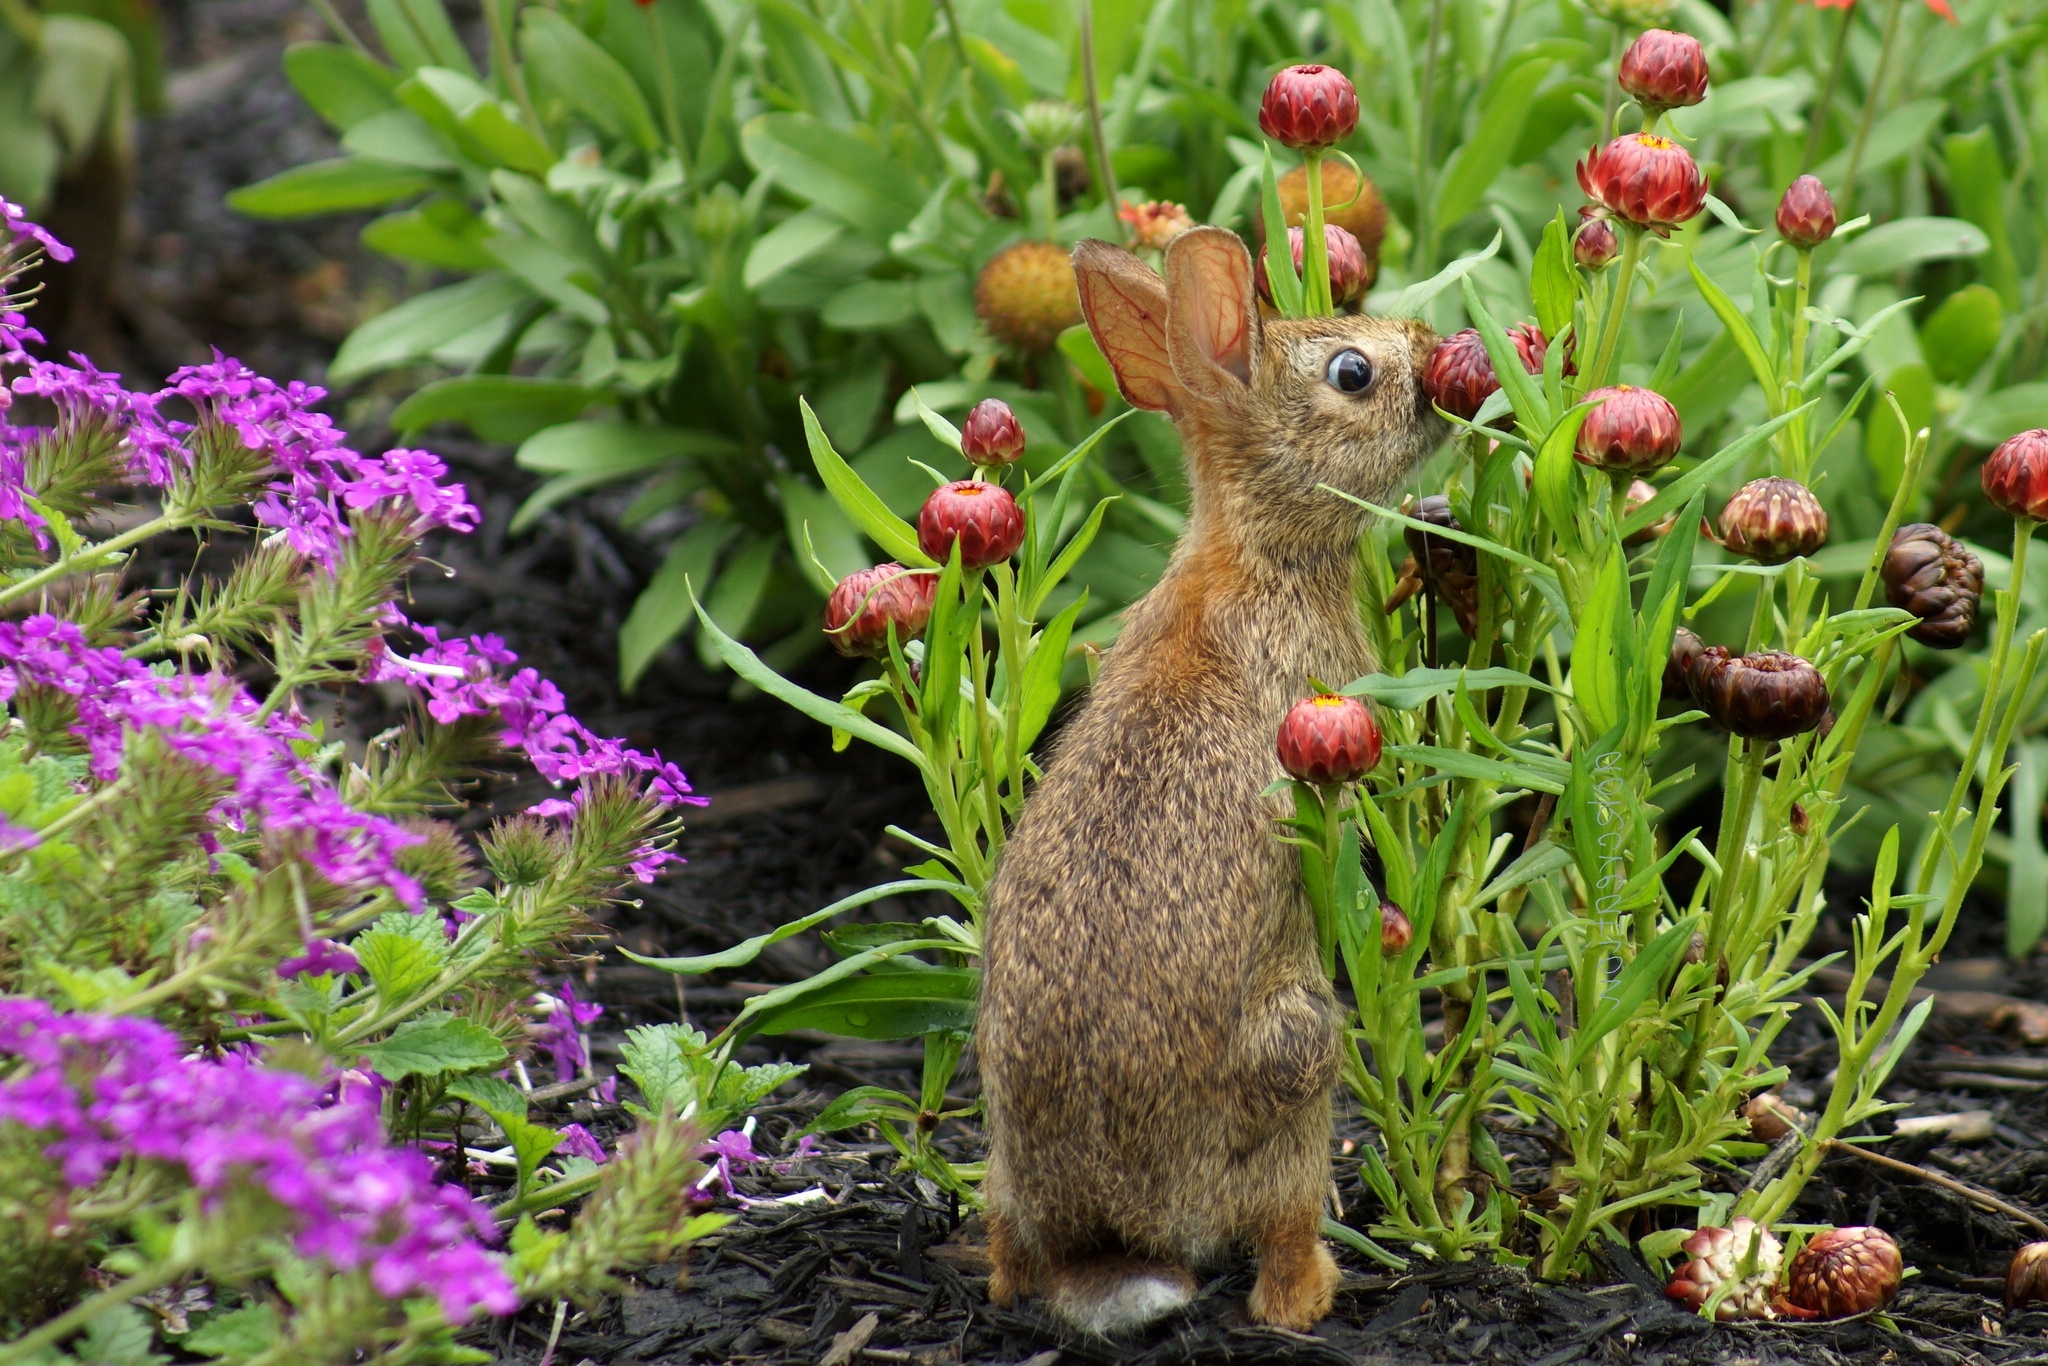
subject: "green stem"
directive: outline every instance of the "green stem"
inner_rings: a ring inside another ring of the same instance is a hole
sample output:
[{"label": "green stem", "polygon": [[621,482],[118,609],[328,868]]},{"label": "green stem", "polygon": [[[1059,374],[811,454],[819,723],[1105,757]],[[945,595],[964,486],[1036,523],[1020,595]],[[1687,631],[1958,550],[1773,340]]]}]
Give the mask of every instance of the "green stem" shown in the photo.
[{"label": "green stem", "polygon": [[1904,0],[1892,0],[1887,16],[1878,59],[1864,102],[1843,182],[1842,217],[1847,218],[1852,214],[1857,195],[1857,179],[1868,136],[1874,121],[1875,109],[1888,75],[1889,63],[1899,28]]},{"label": "green stem", "polygon": [[331,31],[348,45],[366,56],[374,56],[367,44],[343,18],[330,0],[313,0],[314,8]]},{"label": "green stem", "polygon": [[[1711,892],[1707,938],[1702,961],[1711,979],[1717,976],[1720,957],[1729,940],[1735,911],[1734,898],[1740,880],[1749,827],[1753,818],[1769,742],[1747,738],[1736,790],[1725,800],[1715,854],[1719,872]],[[1693,1020],[1693,1038],[1678,1073],[1677,1095],[1690,1096],[1692,1083],[1709,1045],[1713,1012],[1722,995],[1718,983],[1700,1004]]]},{"label": "green stem", "polygon": [[1431,179],[1435,89],[1440,48],[1445,19],[1446,0],[1430,0],[1429,26],[1418,100],[1417,125],[1414,142],[1417,225],[1414,248],[1413,273],[1419,278],[1431,273],[1434,263],[1437,226],[1434,221]]},{"label": "green stem", "polygon": [[97,568],[100,561],[160,534],[187,526],[197,520],[198,514],[185,512],[163,514],[128,531],[59,559],[27,578],[0,589],[0,606],[13,601],[72,574]]},{"label": "green stem", "polygon": [[514,56],[502,9],[502,0],[484,0],[483,7],[487,21],[493,65],[524,114],[532,132],[552,154],[552,143],[533,103],[521,69]]},{"label": "green stem", "polygon": [[[1803,403],[1804,362],[1809,325],[1806,315],[1810,300],[1812,276],[1812,249],[1798,249],[1788,372],[1784,383],[1785,395],[1779,411],[1789,411]],[[1785,445],[1793,447],[1792,477],[1803,482],[1808,478],[1812,456],[1808,433],[1811,415],[1794,420],[1781,434]]]},{"label": "green stem", "polygon": [[1304,166],[1306,174],[1307,210],[1303,230],[1303,252],[1304,314],[1310,317],[1328,317],[1334,312],[1330,275],[1324,229],[1324,191],[1321,167],[1324,152],[1320,149],[1309,149],[1304,151]]},{"label": "green stem", "polygon": [[1114,212],[1118,204],[1118,192],[1102,115],[1094,49],[1092,0],[1080,0],[1078,15],[1080,34],[1080,54],[1086,106],[1101,184],[1103,201]]},{"label": "green stem", "polygon": [[665,129],[674,152],[681,163],[687,166],[689,161],[680,119],[678,102],[665,33],[657,14],[657,4],[651,2],[642,6],[648,28],[656,67],[657,85],[662,107]]},{"label": "green stem", "polygon": [[1610,367],[1615,361],[1623,320],[1631,298],[1635,274],[1642,247],[1644,229],[1622,222],[1623,249],[1611,288],[1595,354],[1584,382],[1587,393],[1608,383]]}]

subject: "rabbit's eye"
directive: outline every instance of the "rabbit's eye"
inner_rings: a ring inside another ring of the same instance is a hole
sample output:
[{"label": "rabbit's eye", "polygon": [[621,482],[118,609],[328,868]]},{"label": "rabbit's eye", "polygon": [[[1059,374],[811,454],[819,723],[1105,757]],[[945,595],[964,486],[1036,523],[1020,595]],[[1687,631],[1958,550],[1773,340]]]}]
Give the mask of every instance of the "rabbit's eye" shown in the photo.
[{"label": "rabbit's eye", "polygon": [[1342,392],[1349,394],[1360,393],[1370,386],[1373,378],[1373,368],[1367,357],[1358,350],[1348,349],[1338,353],[1330,360],[1326,373],[1327,382]]}]

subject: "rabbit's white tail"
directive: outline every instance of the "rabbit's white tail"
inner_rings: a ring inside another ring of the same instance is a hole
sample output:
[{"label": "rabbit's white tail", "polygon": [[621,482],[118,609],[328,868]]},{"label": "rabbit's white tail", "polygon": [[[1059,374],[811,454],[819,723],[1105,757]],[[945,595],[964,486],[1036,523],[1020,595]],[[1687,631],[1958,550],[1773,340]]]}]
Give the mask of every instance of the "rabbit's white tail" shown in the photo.
[{"label": "rabbit's white tail", "polygon": [[1062,1267],[1046,1277],[1046,1300],[1049,1307],[1073,1327],[1102,1337],[1138,1329],[1182,1308],[1194,1298],[1196,1285],[1188,1268],[1129,1256],[1094,1257]]}]

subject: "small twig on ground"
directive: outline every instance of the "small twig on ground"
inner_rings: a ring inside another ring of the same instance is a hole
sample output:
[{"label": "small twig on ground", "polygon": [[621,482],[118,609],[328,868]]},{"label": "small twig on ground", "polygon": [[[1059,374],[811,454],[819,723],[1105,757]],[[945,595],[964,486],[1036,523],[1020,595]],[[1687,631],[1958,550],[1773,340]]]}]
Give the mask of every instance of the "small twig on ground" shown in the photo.
[{"label": "small twig on ground", "polygon": [[1827,1140],[1827,1149],[1832,1152],[1852,1154],[1866,1161],[1900,1173],[1910,1175],[1954,1192],[1984,1207],[2019,1221],[2043,1236],[2048,1238],[2048,1223],[2022,1209],[1967,1183],[1907,1162],[1893,1158],[1838,1140]]}]

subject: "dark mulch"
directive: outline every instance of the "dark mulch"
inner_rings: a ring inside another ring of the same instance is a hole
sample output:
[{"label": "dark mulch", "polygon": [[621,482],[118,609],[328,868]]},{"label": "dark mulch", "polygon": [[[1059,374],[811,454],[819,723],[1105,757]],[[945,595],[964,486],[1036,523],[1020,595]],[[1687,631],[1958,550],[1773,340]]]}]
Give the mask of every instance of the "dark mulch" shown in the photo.
[{"label": "dark mulch", "polygon": [[[2048,1363],[2048,1313],[2001,1314],[1996,1284],[2021,1230],[1950,1192],[1838,1157],[1798,1212],[1817,1221],[1879,1224],[1896,1233],[1917,1271],[1887,1319],[1818,1326],[1712,1326],[1672,1308],[1639,1260],[1613,1249],[1602,1285],[1545,1286],[1506,1266],[1416,1264],[1399,1276],[1340,1249],[1346,1277],[1335,1314],[1311,1336],[1257,1328],[1242,1317],[1251,1268],[1223,1268],[1188,1311],[1130,1342],[1069,1341],[1027,1305],[1008,1313],[989,1306],[976,1222],[930,1187],[893,1171],[892,1150],[857,1133],[806,1158],[742,1172],[738,1221],[693,1254],[682,1285],[675,1267],[640,1276],[638,1291],[566,1318],[554,1362],[991,1363],[1566,1363]],[[602,730],[661,748],[717,799],[680,839],[687,864],[609,916],[613,940],[645,954],[709,952],[887,877],[914,855],[883,828],[930,826],[920,787],[902,766],[858,749],[835,756],[822,729],[673,650],[632,697],[616,687],[612,634],[657,559],[649,545],[620,529],[604,501],[554,514],[534,533],[513,539],[505,529],[529,482],[500,450],[436,440],[488,514],[478,537],[433,548],[452,575],[419,574],[413,614],[449,629],[497,632],[564,689],[577,713]],[[140,181],[112,313],[85,328],[143,383],[219,344],[278,377],[316,378],[336,339],[377,300],[425,283],[363,253],[348,219],[279,227],[240,221],[219,203],[224,190],[332,150],[332,142],[284,84],[276,63],[285,40],[315,35],[298,0],[165,0],[173,108],[143,130]],[[1987,1077],[1984,1060],[2041,1054],[1985,1027],[1980,1015],[1932,1023],[1890,1093],[1913,1115],[1990,1109],[1994,1131],[1982,1142],[1897,1138],[1885,1150],[2031,1206],[2048,1206],[2048,1075]],[[758,983],[795,980],[823,962],[814,941],[779,944],[743,972],[689,985],[602,951],[580,973],[607,1010],[597,1051],[613,1054],[624,1027],[680,1017],[716,1027]],[[810,1063],[804,1091],[760,1111],[759,1147],[780,1154],[830,1094],[853,1084],[915,1085],[919,1047],[800,1036],[773,1041],[778,1054]],[[1784,1038],[1796,1100],[1812,1102],[1833,1058],[1810,1010]],[[554,1316],[539,1308],[477,1334],[503,1361],[538,1362]],[[2040,969],[2009,977],[1980,963],[1948,985],[2042,997]],[[368,442],[391,396],[371,388],[336,396],[337,409]],[[1353,1158],[1337,1159],[1338,1186],[1353,1223],[1372,1221]],[[559,1102],[564,1115],[609,1130],[624,1124],[619,1110],[580,1098]],[[365,734],[381,723],[383,700],[368,693],[347,700],[344,717]],[[830,656],[805,666],[806,682],[832,692],[852,676]],[[188,562],[182,553],[158,556],[143,574],[167,582]],[[1996,927],[1970,926],[1970,952],[1989,953]],[[500,787],[494,805],[523,806],[537,791]],[[881,905],[875,919],[915,918],[925,907]],[[966,1157],[979,1138],[965,1127],[944,1137]],[[1516,1161],[1540,1171],[1541,1153],[1509,1144]],[[971,1058],[955,1090],[975,1093]]]}]

